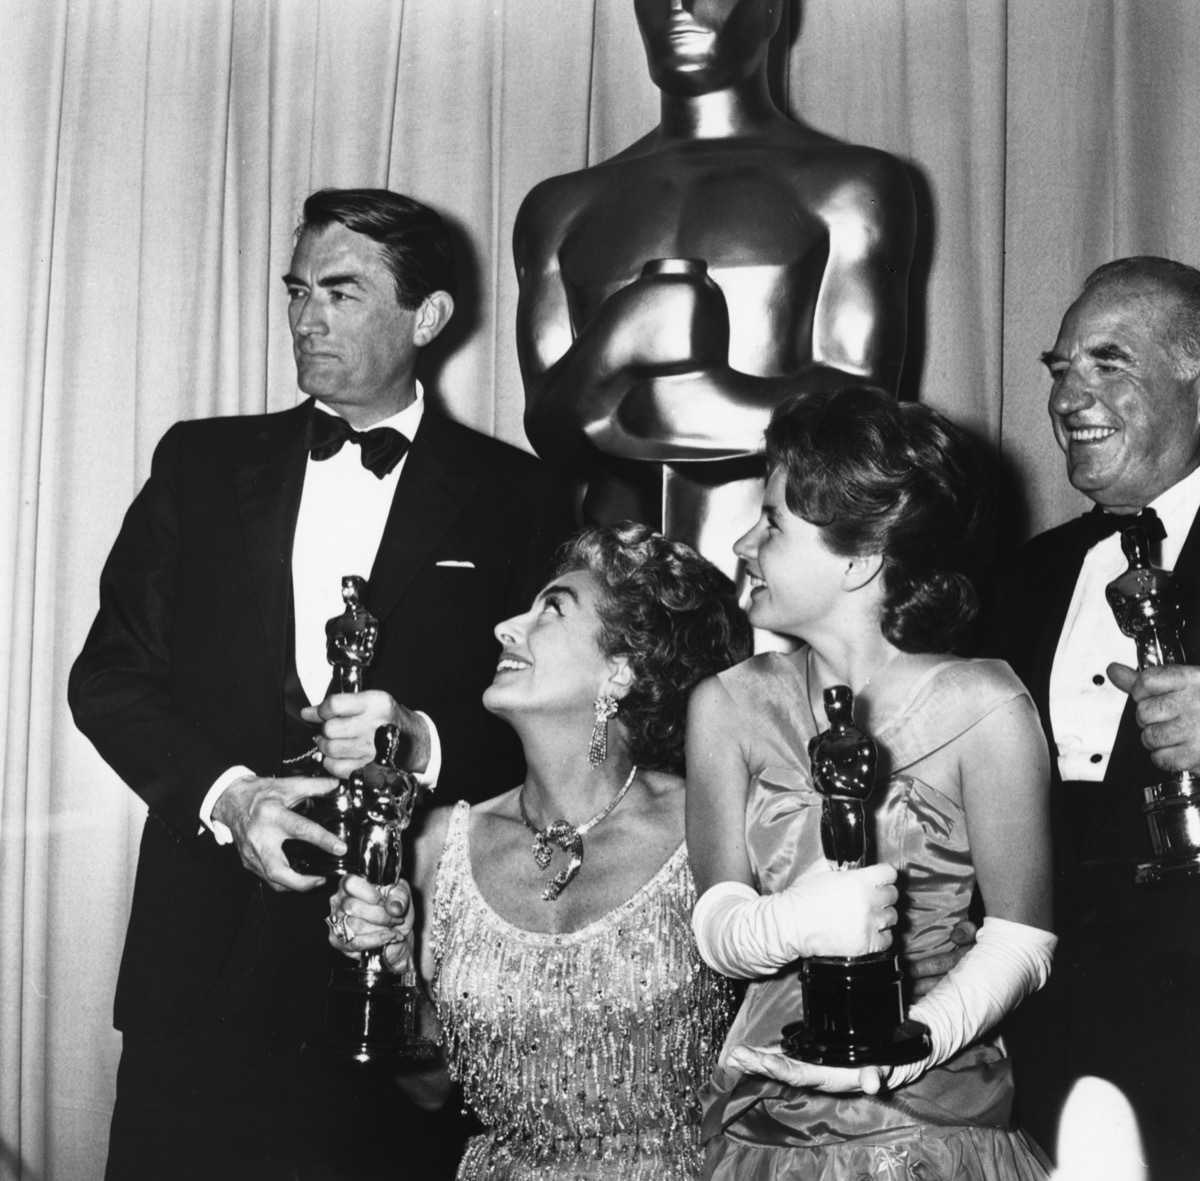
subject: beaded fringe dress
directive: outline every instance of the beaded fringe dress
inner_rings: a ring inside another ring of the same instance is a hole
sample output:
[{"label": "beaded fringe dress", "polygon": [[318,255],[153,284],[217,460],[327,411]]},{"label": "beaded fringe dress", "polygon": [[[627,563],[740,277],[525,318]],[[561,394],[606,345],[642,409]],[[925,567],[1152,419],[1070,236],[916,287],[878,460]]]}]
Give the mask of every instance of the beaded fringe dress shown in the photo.
[{"label": "beaded fringe dress", "polygon": [[433,989],[452,1074],[462,1085],[466,1103],[488,1130],[470,1140],[458,1173],[459,1181],[542,1181],[546,1179],[689,1181],[700,1173],[698,1090],[707,1078],[732,1016],[729,984],[701,963],[689,926],[695,892],[683,844],[631,898],[580,930],[563,934],[529,932],[502,919],[482,897],[471,873],[468,838],[469,806],[460,802],[453,813],[434,891],[433,934],[436,965]]}]

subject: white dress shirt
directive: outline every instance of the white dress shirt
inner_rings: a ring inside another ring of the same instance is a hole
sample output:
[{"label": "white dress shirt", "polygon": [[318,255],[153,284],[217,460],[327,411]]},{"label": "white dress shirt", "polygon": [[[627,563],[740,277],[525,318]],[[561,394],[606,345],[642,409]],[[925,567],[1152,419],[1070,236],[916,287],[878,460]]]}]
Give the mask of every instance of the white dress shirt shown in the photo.
[{"label": "white dress shirt", "polygon": [[[1049,688],[1050,711],[1060,775],[1064,781],[1101,781],[1104,777],[1127,696],[1109,681],[1105,669],[1113,660],[1137,668],[1136,642],[1121,632],[1105,596],[1106,585],[1128,568],[1117,533],[1095,544],[1085,556],[1054,657]],[[1152,561],[1166,570],[1173,570],[1200,505],[1200,468],[1151,502],[1167,533],[1157,559],[1151,550]]]},{"label": "white dress shirt", "polygon": [[[311,704],[323,701],[332,675],[326,652],[326,622],[344,611],[341,589],[343,575],[369,577],[407,455],[381,479],[362,465],[360,446],[347,442],[331,458],[307,461],[292,551],[292,581],[295,627],[295,659],[300,682]],[[212,819],[213,805],[230,784],[255,772],[238,765],[227,770],[210,788],[200,808],[200,819],[222,845],[232,841],[228,827]],[[424,414],[423,387],[417,382],[415,400],[401,412],[371,426],[393,427],[412,442]],[[431,749],[428,767],[416,777],[424,787],[435,786],[441,768],[441,747],[436,727],[428,716],[418,711],[428,727]],[[314,413],[335,414],[317,401]]]},{"label": "white dress shirt", "polygon": [[[353,574],[368,580],[407,455],[384,478],[378,478],[361,464],[361,447],[347,442],[331,457],[320,462],[308,457],[292,552],[296,668],[302,685],[311,703],[323,701],[332,675],[326,652],[326,622],[343,613],[342,577]],[[392,427],[412,441],[424,413],[423,393],[419,386],[417,399],[403,411],[373,426]],[[318,401],[315,412],[333,414]]]}]

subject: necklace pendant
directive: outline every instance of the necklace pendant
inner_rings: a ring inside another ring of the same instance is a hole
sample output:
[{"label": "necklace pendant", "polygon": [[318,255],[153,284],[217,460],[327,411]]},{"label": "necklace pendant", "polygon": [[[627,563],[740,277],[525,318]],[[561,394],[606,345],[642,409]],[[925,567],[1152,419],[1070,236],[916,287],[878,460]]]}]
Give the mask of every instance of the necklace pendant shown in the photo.
[{"label": "necklace pendant", "polygon": [[532,843],[532,851],[535,862],[539,869],[545,870],[550,864],[552,857],[552,851],[547,840],[546,832],[537,832]]},{"label": "necklace pendant", "polygon": [[568,865],[548,881],[542,895],[544,900],[554,902],[579,872],[583,863],[583,836],[609,815],[630,789],[638,770],[634,764],[623,785],[609,803],[586,823],[576,826],[561,818],[554,821],[543,829],[537,829],[529,818],[524,799],[524,785],[518,790],[518,807],[522,823],[533,836],[531,851],[538,869],[548,869],[553,856],[552,843],[568,855]]},{"label": "necklace pendant", "polygon": [[569,856],[568,865],[547,883],[542,895],[545,901],[553,902],[577,875],[583,863],[583,840],[578,830],[562,818],[554,822],[544,830],[545,839],[552,841]]},{"label": "necklace pendant", "polygon": [[556,901],[563,890],[574,878],[578,872],[578,864],[570,864],[568,867],[548,881],[542,895],[544,901],[551,902]]}]

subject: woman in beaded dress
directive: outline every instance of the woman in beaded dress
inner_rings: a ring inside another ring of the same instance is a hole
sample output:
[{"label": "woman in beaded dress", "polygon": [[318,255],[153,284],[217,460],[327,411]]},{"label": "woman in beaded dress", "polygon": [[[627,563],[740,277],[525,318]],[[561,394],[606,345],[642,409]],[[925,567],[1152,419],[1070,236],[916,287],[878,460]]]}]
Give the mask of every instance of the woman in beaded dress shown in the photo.
[{"label": "woman in beaded dress", "polygon": [[410,891],[402,882],[385,900],[360,878],[345,878],[334,901],[334,945],[351,954],[386,943],[388,962],[406,969],[415,957],[433,1003],[424,1014],[427,1029],[439,1026],[445,1058],[430,1071],[399,1080],[417,1102],[438,1106],[455,1080],[486,1132],[469,1140],[458,1177],[502,1181],[570,1178],[681,1181],[699,1176],[699,1094],[733,1014],[729,984],[701,962],[689,929],[694,890],[684,842],[683,742],[687,695],[698,681],[745,658],[750,632],[729,580],[695,552],[637,525],[587,529],[563,548],[555,575],[527,612],[496,627],[502,651],[484,703],[520,734],[529,768],[524,784],[472,809],[464,803],[430,812],[415,841]]},{"label": "woman in beaded dress", "polygon": [[[688,843],[699,892],[693,924],[703,956],[720,971],[752,981],[705,1094],[706,1177],[739,1181],[949,1178],[1030,1181],[1045,1176],[1043,1155],[1011,1122],[1012,1072],[992,1027],[1023,998],[1046,982],[1052,951],[1048,833],[1048,755],[1029,695],[1005,664],[948,655],[974,614],[974,591],[959,570],[978,502],[964,438],[928,407],[900,404],[872,388],[852,388],[796,399],[777,408],[767,434],[768,477],[761,519],[736,547],[752,578],[751,622],[805,640],[796,653],[759,655],[697,687],[689,711]],[[932,1053],[912,1065],[840,1068],[795,1061],[780,1049],[782,1027],[803,1017],[799,973],[780,969],[807,955],[850,956],[885,950],[893,943],[908,964],[945,953],[978,885],[986,912],[976,943],[908,1014],[929,1026]],[[822,797],[812,785],[807,743],[827,726],[822,692],[838,684],[853,690],[855,720],[878,744],[880,771],[865,808],[877,864],[831,873],[820,839]]]}]

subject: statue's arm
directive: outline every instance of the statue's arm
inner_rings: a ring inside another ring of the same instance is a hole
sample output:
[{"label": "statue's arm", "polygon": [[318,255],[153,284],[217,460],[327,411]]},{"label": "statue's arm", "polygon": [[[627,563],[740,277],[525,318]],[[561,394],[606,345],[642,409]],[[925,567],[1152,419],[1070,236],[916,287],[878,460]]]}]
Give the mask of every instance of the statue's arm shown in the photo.
[{"label": "statue's arm", "polygon": [[518,212],[513,235],[513,249],[519,289],[517,316],[517,348],[526,399],[524,425],[530,443],[541,456],[553,456],[556,463],[569,467],[589,464],[587,432],[598,416],[613,412],[621,394],[614,383],[596,379],[602,371],[603,342],[596,333],[576,340],[559,254],[564,228],[561,215],[542,185],[529,193]]},{"label": "statue's arm", "polygon": [[829,257],[816,304],[812,333],[813,366],[866,380],[893,393],[897,392],[907,337],[907,291],[915,238],[916,215],[913,194],[907,171],[899,159],[873,152],[858,174],[832,190],[821,211],[829,233]]},{"label": "statue's arm", "polygon": [[622,403],[650,377],[724,365],[728,352],[728,315],[719,291],[710,284],[669,277],[636,280],[612,293],[584,324],[576,323],[558,255],[575,211],[571,200],[544,183],[529,193],[518,214],[514,230],[514,254],[519,286],[517,325],[518,354],[526,395],[525,429],[536,452],[568,466],[593,461],[595,445],[607,435]]}]

